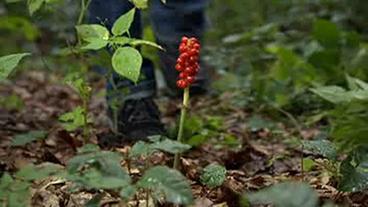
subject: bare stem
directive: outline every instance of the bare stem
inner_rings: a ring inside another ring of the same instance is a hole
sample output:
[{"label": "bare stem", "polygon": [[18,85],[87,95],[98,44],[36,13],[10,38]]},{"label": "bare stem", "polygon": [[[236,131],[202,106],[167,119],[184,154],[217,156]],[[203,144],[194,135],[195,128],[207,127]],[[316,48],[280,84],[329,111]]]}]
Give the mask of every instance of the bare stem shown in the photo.
[{"label": "bare stem", "polygon": [[[184,90],[183,99],[183,105],[181,109],[181,114],[180,118],[179,129],[177,137],[177,141],[179,142],[183,142],[182,141],[184,126],[185,117],[187,112],[187,108],[189,107],[189,88],[185,88]],[[180,154],[178,152],[176,155],[175,153],[174,164],[174,169],[179,169]]]}]

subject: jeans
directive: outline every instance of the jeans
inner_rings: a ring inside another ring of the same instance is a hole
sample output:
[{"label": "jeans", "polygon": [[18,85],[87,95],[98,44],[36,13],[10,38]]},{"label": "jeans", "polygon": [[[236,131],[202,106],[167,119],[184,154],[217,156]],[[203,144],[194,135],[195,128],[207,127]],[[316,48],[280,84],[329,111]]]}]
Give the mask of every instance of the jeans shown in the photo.
[{"label": "jeans", "polygon": [[[196,37],[201,39],[207,22],[204,10],[207,5],[209,0],[167,0],[166,5],[159,0],[149,0],[150,19],[152,23],[157,43],[166,49],[163,51],[159,51],[160,62],[168,87],[172,89],[176,89],[177,72],[174,67],[178,53],[177,49],[182,36]],[[136,84],[116,74],[113,74],[113,79],[108,82],[107,90],[108,94],[112,94],[113,84],[117,87],[118,91],[129,91],[128,94],[120,93],[116,94],[124,100],[151,97],[155,94],[156,88],[154,70],[152,62],[144,58],[141,72],[144,78]],[[134,7],[128,0],[92,0],[89,9],[89,15],[88,19],[89,23],[98,24],[102,23],[110,29],[117,18]],[[141,38],[142,34],[142,23],[140,11],[137,10],[133,23],[130,29],[130,35],[135,38]],[[204,85],[207,79],[206,71],[202,70],[197,79],[195,84]]]}]

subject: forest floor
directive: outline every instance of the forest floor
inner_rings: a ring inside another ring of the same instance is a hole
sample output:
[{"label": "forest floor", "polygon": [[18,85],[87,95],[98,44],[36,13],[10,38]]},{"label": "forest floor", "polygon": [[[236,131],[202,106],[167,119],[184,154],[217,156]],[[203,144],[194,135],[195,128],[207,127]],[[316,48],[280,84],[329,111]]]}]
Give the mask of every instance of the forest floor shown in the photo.
[{"label": "forest floor", "polygon": [[[304,181],[312,185],[318,192],[322,202],[329,200],[339,204],[350,206],[368,206],[368,195],[361,193],[340,193],[336,188],[336,184],[330,175],[317,166],[312,167],[301,174],[301,156],[307,157],[312,155],[302,151],[298,139],[310,139],[318,135],[319,130],[315,128],[305,129],[298,129],[291,125],[256,114],[250,109],[235,105],[230,101],[240,94],[232,91],[215,96],[208,96],[196,97],[191,100],[191,111],[189,116],[195,116],[206,122],[220,116],[220,121],[214,129],[208,128],[216,133],[204,143],[184,154],[182,160],[182,173],[190,180],[197,207],[216,206],[238,206],[239,197],[243,192],[254,191],[285,180]],[[23,106],[15,109],[0,108],[0,172],[7,171],[13,173],[30,163],[38,164],[49,162],[64,166],[77,152],[77,148],[81,146],[81,132],[70,133],[63,129],[57,119],[60,115],[71,110],[82,103],[78,95],[69,87],[61,84],[59,77],[47,73],[38,71],[22,73],[13,83],[0,85],[0,95],[3,97],[14,94],[20,97]],[[69,190],[70,183],[61,179],[53,177],[36,183],[32,186],[32,206],[80,206],[93,197],[94,192],[84,191],[73,192]],[[104,88],[104,80],[94,80],[93,85],[94,95],[90,104],[90,112],[94,119],[90,143],[97,143],[97,137],[108,130],[105,99],[103,94]],[[226,167],[227,171],[226,180],[222,187],[210,190],[202,185],[199,178],[201,170],[210,163],[218,163]],[[180,101],[163,97],[156,100],[163,114],[163,120],[167,126],[174,127],[179,113]],[[21,147],[10,147],[14,135],[32,130],[43,130],[48,132],[47,138],[43,141],[36,141]],[[173,157],[162,153],[156,153],[151,159],[152,163],[171,166]],[[118,206],[117,200],[111,195],[106,195],[101,206]],[[126,154],[131,146],[123,146],[109,149]],[[130,171],[137,175],[141,174],[138,169]]]}]

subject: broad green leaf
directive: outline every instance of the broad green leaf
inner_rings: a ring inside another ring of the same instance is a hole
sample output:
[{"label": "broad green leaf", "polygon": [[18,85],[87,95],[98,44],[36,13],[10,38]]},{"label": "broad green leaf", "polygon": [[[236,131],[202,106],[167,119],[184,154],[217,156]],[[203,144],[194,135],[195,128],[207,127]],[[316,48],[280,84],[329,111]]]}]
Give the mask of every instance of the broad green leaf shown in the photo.
[{"label": "broad green leaf", "polygon": [[337,158],[337,151],[333,143],[327,140],[309,140],[307,141],[303,141],[303,145],[305,149],[312,152],[323,156],[329,159],[330,160],[335,161]]},{"label": "broad green leaf", "polygon": [[104,26],[96,24],[86,24],[84,25],[80,25],[76,26],[76,29],[79,37],[83,40],[87,42],[90,42],[95,40],[98,39],[107,41],[109,38],[109,32]]},{"label": "broad green leaf", "polygon": [[68,173],[67,178],[83,186],[88,188],[99,189],[114,189],[126,186],[130,184],[131,180],[129,176],[125,170],[124,171],[120,164],[121,157],[118,153],[106,151],[97,151],[89,153],[78,155],[74,157],[67,163],[67,167]]},{"label": "broad green leaf", "polygon": [[165,195],[166,201],[177,204],[189,205],[193,202],[193,198],[190,185],[184,176],[177,171],[172,169],[165,166],[157,166],[147,170],[142,178],[138,181],[137,186],[143,188],[147,189],[151,189],[154,193],[161,194]]},{"label": "broad green leaf", "polygon": [[134,19],[135,12],[135,8],[134,8],[130,10],[130,11],[123,15],[118,18],[115,22],[112,28],[112,33],[116,36],[123,35],[121,34],[127,33]]},{"label": "broad green leaf", "polygon": [[14,68],[18,65],[22,58],[23,58],[30,55],[30,53],[21,53],[19,54],[14,54],[1,57],[0,58],[0,80],[3,80],[7,78]]},{"label": "broad green leaf", "polygon": [[95,152],[99,152],[100,151],[100,147],[98,145],[94,144],[86,144],[80,148],[78,148],[78,154],[91,153]]},{"label": "broad green leaf", "polygon": [[247,198],[251,204],[274,204],[275,207],[318,207],[318,196],[316,192],[307,184],[303,183],[290,182],[280,183],[254,193],[250,193],[244,197]]},{"label": "broad green leaf", "polygon": [[348,102],[351,100],[351,96],[344,88],[337,86],[324,86],[315,89],[311,89],[312,92],[318,95],[324,99],[332,103],[337,104],[341,103]]},{"label": "broad green leaf", "polygon": [[107,40],[96,38],[89,38],[85,41],[89,42],[85,45],[81,47],[83,48],[80,49],[91,50],[98,50],[103,48],[107,46],[108,42]]},{"label": "broad green leaf", "polygon": [[190,149],[191,147],[190,145],[179,143],[181,142],[171,140],[169,139],[165,139],[163,140],[152,144],[151,148],[158,150],[159,150],[173,154],[180,153],[182,153]]},{"label": "broad green leaf", "polygon": [[62,170],[62,167],[59,165],[48,163],[46,164],[44,164],[36,166],[31,164],[24,167],[14,175],[18,178],[20,178],[23,180],[30,181],[42,179],[58,173]]},{"label": "broad green leaf", "polygon": [[211,188],[213,188],[221,186],[224,182],[226,178],[226,172],[227,174],[226,168],[223,167],[223,166],[216,164],[210,164],[203,169],[203,172],[201,176],[200,177],[201,183]]},{"label": "broad green leaf", "polygon": [[12,141],[11,146],[22,146],[34,141],[42,139],[45,139],[47,134],[45,131],[31,131],[25,134],[22,134],[16,135]]},{"label": "broad green leaf", "polygon": [[29,189],[31,184],[28,182],[19,181],[15,181],[10,188],[10,192],[7,199],[8,204],[7,207],[28,207],[30,206],[30,202],[31,196]]},{"label": "broad green leaf", "polygon": [[337,26],[337,25],[329,21],[320,19],[315,22],[313,26],[313,37],[320,42],[323,46],[327,47],[331,47],[334,48],[338,46],[340,38],[340,31]]},{"label": "broad green leaf", "polygon": [[122,177],[118,177],[114,175],[110,175],[106,174],[99,169],[93,168],[91,168],[86,170],[80,175],[76,174],[72,174],[67,176],[68,179],[83,186],[87,188],[100,189],[117,189],[123,187],[128,186],[130,182],[130,179],[126,179],[128,178],[128,176]]},{"label": "broad green leaf", "polygon": [[142,141],[139,141],[134,144],[129,153],[129,157],[133,157],[131,158],[143,156],[148,156],[154,152],[154,149],[151,148],[150,144],[147,143]]},{"label": "broad green leaf", "polygon": [[115,52],[112,58],[112,65],[115,71],[119,74],[123,76],[136,83],[138,81],[143,60],[143,59],[139,51],[134,48],[130,47],[121,47],[123,48],[118,48]]}]

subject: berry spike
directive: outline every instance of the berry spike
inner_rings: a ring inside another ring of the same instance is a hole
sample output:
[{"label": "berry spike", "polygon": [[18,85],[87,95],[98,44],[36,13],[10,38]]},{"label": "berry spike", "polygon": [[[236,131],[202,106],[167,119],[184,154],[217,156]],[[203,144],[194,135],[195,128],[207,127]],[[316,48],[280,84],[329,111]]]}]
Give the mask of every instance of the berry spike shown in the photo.
[{"label": "berry spike", "polygon": [[177,83],[178,88],[183,89],[184,89],[190,86],[194,82],[195,78],[198,73],[199,69],[199,63],[200,43],[198,39],[194,37],[188,38],[190,37],[183,36],[181,40],[181,42],[179,46],[179,56],[177,60],[177,63],[175,67],[178,72],[180,72]]}]

